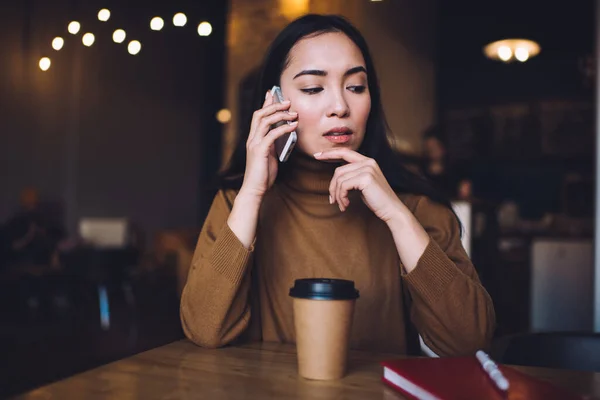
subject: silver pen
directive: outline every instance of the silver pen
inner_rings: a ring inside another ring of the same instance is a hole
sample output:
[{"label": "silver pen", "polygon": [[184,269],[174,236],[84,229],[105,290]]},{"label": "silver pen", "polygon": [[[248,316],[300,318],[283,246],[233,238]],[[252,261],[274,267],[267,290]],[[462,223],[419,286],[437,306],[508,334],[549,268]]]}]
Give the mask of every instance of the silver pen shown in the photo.
[{"label": "silver pen", "polygon": [[502,373],[495,362],[490,358],[488,354],[481,350],[476,351],[476,357],[483,369],[494,383],[498,389],[502,391],[506,391],[510,388],[509,382],[506,378]]}]

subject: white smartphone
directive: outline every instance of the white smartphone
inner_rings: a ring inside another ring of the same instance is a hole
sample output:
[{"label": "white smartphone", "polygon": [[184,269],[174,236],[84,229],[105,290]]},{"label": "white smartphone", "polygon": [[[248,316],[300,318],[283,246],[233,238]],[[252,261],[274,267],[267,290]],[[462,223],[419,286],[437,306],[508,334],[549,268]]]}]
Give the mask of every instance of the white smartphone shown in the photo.
[{"label": "white smartphone", "polygon": [[[275,146],[277,157],[280,162],[285,162],[289,157],[297,141],[297,135],[295,131],[284,135],[275,140]],[[280,103],[284,101],[283,95],[280,86],[273,86],[271,93],[273,97],[274,101]],[[292,123],[289,121],[281,121],[278,123],[273,125],[272,128],[273,129],[287,122],[288,124]]]}]

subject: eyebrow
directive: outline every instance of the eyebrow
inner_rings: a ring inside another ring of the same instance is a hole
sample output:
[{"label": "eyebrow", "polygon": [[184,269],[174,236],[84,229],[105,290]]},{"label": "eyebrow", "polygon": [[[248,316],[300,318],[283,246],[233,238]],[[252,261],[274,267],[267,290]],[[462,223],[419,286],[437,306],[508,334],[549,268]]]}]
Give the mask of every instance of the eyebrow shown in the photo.
[{"label": "eyebrow", "polygon": [[[323,70],[311,69],[309,70],[304,70],[295,75],[293,78],[294,79],[304,75],[327,76],[328,74],[327,72]],[[362,72],[366,73],[367,72],[365,67],[361,66],[357,66],[347,70],[344,74],[344,78],[345,77]]]}]

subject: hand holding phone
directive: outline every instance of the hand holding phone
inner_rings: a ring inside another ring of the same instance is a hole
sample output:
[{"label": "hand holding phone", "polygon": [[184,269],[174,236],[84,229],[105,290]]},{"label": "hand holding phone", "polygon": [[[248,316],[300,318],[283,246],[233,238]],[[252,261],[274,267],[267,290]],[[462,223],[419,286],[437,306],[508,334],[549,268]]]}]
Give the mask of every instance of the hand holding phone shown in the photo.
[{"label": "hand holding phone", "polygon": [[[293,131],[282,136],[275,140],[275,146],[277,157],[280,162],[285,162],[289,157],[297,141],[297,135],[295,131]],[[273,97],[274,102],[280,103],[284,101],[283,95],[280,86],[273,86],[271,93]],[[272,129],[282,125],[282,124],[286,123],[290,124],[290,121],[281,121],[278,123],[273,125]]]},{"label": "hand holding phone", "polygon": [[[262,197],[273,184],[277,175],[279,160],[276,150],[275,141],[282,136],[286,136],[295,130],[297,125],[297,113],[290,111],[290,101],[280,103],[275,100],[268,90],[262,107],[253,113],[250,129],[246,143],[246,167],[244,173],[244,179],[239,194],[257,199]],[[282,121],[290,121],[289,125],[284,123],[276,128],[272,126]]]}]

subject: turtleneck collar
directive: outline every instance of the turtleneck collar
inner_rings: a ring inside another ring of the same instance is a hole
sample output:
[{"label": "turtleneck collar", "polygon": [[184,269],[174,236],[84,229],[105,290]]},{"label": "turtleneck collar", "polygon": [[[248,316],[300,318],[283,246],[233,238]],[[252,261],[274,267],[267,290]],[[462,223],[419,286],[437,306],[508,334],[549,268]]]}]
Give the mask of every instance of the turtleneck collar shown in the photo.
[{"label": "turtleneck collar", "polygon": [[329,163],[320,161],[297,150],[296,150],[285,164],[280,166],[282,174],[281,179],[281,183],[293,190],[298,192],[328,196],[330,183],[336,168],[343,164],[339,163]]}]

